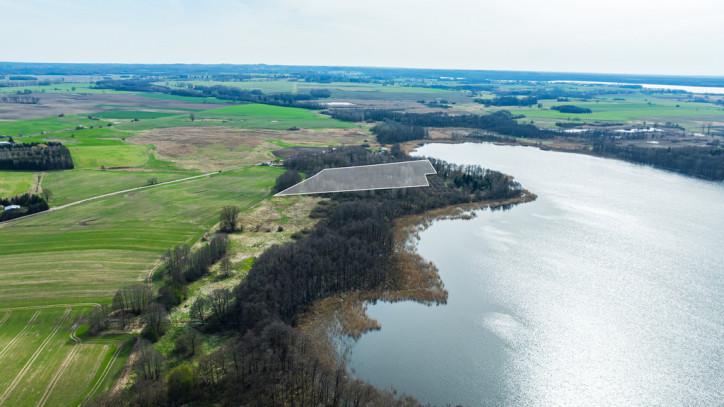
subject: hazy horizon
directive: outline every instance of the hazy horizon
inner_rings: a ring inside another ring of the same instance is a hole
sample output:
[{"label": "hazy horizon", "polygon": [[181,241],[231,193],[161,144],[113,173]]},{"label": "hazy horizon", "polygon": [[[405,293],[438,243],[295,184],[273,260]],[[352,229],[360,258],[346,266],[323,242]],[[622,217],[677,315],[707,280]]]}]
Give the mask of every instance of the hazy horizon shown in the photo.
[{"label": "hazy horizon", "polygon": [[614,0],[584,4],[570,0],[553,0],[545,3],[529,0],[509,4],[500,2],[455,0],[445,3],[407,0],[387,1],[375,0],[351,4],[329,0],[223,0],[208,4],[182,0],[134,1],[100,4],[87,0],[32,0],[21,2],[0,0],[0,8],[5,16],[0,35],[14,40],[5,42],[0,50],[0,60],[26,62],[69,63],[212,64],[249,64],[446,69],[701,76],[721,76],[724,59],[718,40],[724,37],[724,2],[709,0],[690,0],[685,6],[673,1],[634,1]]}]

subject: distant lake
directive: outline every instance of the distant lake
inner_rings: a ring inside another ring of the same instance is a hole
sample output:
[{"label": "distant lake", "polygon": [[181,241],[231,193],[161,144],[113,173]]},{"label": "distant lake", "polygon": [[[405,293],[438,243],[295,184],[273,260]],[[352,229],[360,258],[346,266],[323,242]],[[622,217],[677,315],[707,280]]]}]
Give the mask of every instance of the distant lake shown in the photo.
[{"label": "distant lake", "polygon": [[607,82],[585,81],[552,81],[552,83],[562,83],[585,84],[619,85],[640,85],[644,88],[649,89],[681,90],[688,92],[700,94],[724,94],[724,87],[713,87],[691,86],[670,85],[648,84],[635,84],[625,83]]},{"label": "distant lake", "polygon": [[371,304],[367,312],[381,324],[381,330],[363,335],[353,346],[348,363],[354,374],[379,387],[413,395],[424,403],[481,406],[721,406],[724,399],[724,184],[705,181],[621,161],[520,147],[485,144],[430,144],[417,149],[416,154],[435,157],[459,164],[477,164],[515,176],[522,185],[539,196],[536,202],[519,205],[507,211],[480,211],[474,219],[437,221],[419,236],[418,253],[437,265],[450,296],[447,305],[429,307],[413,302]]}]

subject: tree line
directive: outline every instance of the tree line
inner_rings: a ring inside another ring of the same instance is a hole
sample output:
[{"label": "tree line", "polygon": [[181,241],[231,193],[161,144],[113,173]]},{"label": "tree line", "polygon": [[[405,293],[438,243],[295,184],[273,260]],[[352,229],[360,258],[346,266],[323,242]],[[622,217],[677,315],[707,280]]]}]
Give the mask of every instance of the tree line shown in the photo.
[{"label": "tree line", "polygon": [[0,102],[4,103],[13,104],[37,104],[41,98],[25,95],[19,95],[10,95],[4,96],[0,98]]},{"label": "tree line", "polygon": [[531,124],[520,124],[516,120],[525,116],[516,116],[505,110],[484,115],[470,114],[453,115],[441,112],[423,113],[408,113],[390,110],[354,109],[336,109],[331,111],[332,117],[344,121],[394,121],[408,126],[429,127],[457,127],[487,130],[503,135],[519,138],[548,139],[554,137],[555,133],[541,129]]},{"label": "tree line", "polygon": [[619,145],[613,136],[593,139],[593,151],[599,154],[612,156],[629,161],[653,166],[713,180],[724,180],[724,148],[718,147],[701,147],[653,148]]},{"label": "tree line", "polygon": [[151,80],[129,79],[125,80],[105,80],[96,82],[95,87],[99,89],[110,89],[122,91],[145,92],[154,92],[187,97],[209,97],[236,102],[245,102],[256,103],[321,110],[325,106],[313,102],[314,99],[327,97],[325,92],[314,91],[307,94],[279,93],[266,94],[259,89],[249,90],[231,86],[217,85],[206,86],[187,83],[185,87],[170,87],[153,84]]},{"label": "tree line", "polygon": [[502,96],[498,96],[491,98],[477,98],[473,99],[474,102],[482,104],[486,106],[515,106],[519,107],[526,106],[530,106],[534,105],[538,103],[538,98],[534,96],[525,96],[520,98],[516,96],[504,95]]},{"label": "tree line", "polygon": [[70,169],[74,168],[73,163],[69,149],[60,143],[56,142],[49,142],[39,143],[35,142],[31,143],[0,145],[0,169],[7,170],[53,170]]}]

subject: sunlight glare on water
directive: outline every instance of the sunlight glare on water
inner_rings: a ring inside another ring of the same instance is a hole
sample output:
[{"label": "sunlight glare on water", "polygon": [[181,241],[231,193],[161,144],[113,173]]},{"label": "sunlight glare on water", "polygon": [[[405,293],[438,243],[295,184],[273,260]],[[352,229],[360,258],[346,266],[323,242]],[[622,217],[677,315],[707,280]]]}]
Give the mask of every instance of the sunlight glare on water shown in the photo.
[{"label": "sunlight glare on water", "polygon": [[507,211],[481,211],[474,219],[438,221],[420,235],[419,254],[436,264],[449,293],[448,304],[431,308],[413,302],[369,305],[369,315],[379,321],[383,329],[364,335],[353,347],[349,362],[356,375],[378,386],[414,395],[424,403],[478,406],[564,406],[721,405],[724,398],[724,278],[724,185],[614,160],[526,148],[485,144],[441,145],[423,145],[416,153],[460,164],[476,164],[512,175],[526,188],[540,196],[535,202],[519,205]]}]

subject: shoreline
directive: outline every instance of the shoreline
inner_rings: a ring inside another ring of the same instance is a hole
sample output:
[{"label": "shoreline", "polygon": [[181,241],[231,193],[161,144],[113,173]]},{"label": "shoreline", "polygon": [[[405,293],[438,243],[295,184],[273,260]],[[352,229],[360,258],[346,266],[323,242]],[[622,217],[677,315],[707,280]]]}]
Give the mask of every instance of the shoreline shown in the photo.
[{"label": "shoreline", "polygon": [[325,298],[314,303],[311,309],[301,317],[297,328],[313,339],[332,358],[337,358],[339,363],[346,367],[346,356],[352,341],[358,340],[364,333],[381,329],[381,325],[367,314],[367,304],[383,301],[392,303],[402,301],[413,301],[430,306],[446,304],[448,294],[440,277],[437,268],[432,262],[426,261],[417,252],[416,243],[419,239],[419,233],[425,230],[438,220],[469,219],[475,218],[477,210],[504,208],[536,200],[538,196],[523,188],[519,197],[503,200],[488,200],[464,204],[453,205],[428,211],[417,215],[408,215],[393,220],[394,250],[389,259],[388,281],[379,290],[350,292],[337,296]]},{"label": "shoreline", "polygon": [[400,144],[401,150],[406,154],[410,155],[414,150],[427,144],[453,144],[476,143],[476,144],[489,143],[500,146],[510,146],[533,147],[537,148],[543,151],[549,151],[587,155],[593,157],[616,160],[628,163],[652,168],[700,180],[715,182],[724,182],[724,181],[679,170],[672,169],[637,161],[625,159],[613,154],[602,154],[594,152],[586,145],[573,142],[562,142],[554,139],[552,145],[544,145],[538,142],[515,141],[517,142],[487,141],[467,137],[455,138],[449,137],[447,138],[438,138],[423,140],[412,140]]}]

